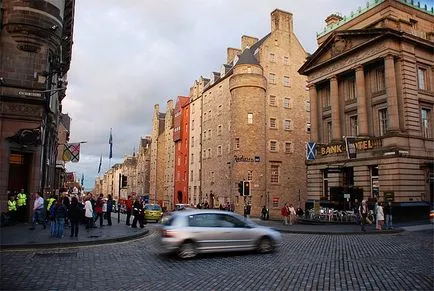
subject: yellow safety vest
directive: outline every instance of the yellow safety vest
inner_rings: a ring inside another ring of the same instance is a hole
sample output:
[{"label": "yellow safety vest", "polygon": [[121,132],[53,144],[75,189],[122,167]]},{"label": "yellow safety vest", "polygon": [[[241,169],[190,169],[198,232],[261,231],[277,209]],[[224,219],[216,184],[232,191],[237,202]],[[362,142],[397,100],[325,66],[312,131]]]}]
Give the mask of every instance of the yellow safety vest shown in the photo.
[{"label": "yellow safety vest", "polygon": [[47,210],[50,210],[51,206],[56,200],[55,198],[50,198],[48,199]]},{"label": "yellow safety vest", "polygon": [[17,196],[17,202],[18,206],[25,206],[26,204],[26,194],[22,193],[19,193]]},{"label": "yellow safety vest", "polygon": [[8,211],[16,211],[17,209],[16,205],[16,201],[12,200],[14,201],[8,200]]}]

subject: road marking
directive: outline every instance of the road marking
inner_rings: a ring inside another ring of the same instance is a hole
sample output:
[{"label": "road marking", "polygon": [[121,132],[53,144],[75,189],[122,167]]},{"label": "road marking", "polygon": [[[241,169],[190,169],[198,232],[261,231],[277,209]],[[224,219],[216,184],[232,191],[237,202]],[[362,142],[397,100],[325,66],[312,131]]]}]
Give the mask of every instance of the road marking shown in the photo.
[{"label": "road marking", "polygon": [[401,227],[406,231],[418,231],[429,230],[433,230],[434,226],[433,224],[422,224],[424,225],[419,225],[411,226]]}]

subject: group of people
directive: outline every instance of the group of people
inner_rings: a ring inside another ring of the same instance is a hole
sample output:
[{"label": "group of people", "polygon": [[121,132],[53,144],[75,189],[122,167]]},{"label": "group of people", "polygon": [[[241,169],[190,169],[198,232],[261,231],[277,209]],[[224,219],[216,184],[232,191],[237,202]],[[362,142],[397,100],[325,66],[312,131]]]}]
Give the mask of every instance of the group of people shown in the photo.
[{"label": "group of people", "polygon": [[[125,202],[126,214],[126,224],[127,226],[131,226],[131,228],[137,228],[137,223],[139,223],[140,228],[144,228],[144,224],[146,224],[146,220],[144,218],[144,201],[137,196],[135,195],[131,196],[130,194]],[[130,221],[131,223],[131,215],[133,215],[133,220],[131,225]]]},{"label": "group of people", "polygon": [[[375,220],[376,230],[381,231],[384,229],[393,229],[392,220],[392,205],[390,201],[385,204],[381,202],[376,201],[374,207],[373,216],[374,214],[373,220]],[[360,219],[361,230],[365,232],[366,230],[366,224],[374,223],[369,217],[370,211],[366,200],[362,200],[361,204],[359,207],[356,200],[356,207],[355,211],[359,221]]]},{"label": "group of people", "polygon": [[27,209],[27,195],[24,190],[25,189],[21,189],[19,193],[15,193],[11,194],[8,195],[8,218],[12,224],[13,221],[14,222],[24,222],[26,221]]},{"label": "group of people", "polygon": [[281,209],[281,214],[283,218],[283,224],[286,225],[293,225],[296,221],[298,215],[302,216],[303,214],[303,210],[299,206],[297,210],[294,208],[293,204],[289,203],[285,203],[283,207]]}]

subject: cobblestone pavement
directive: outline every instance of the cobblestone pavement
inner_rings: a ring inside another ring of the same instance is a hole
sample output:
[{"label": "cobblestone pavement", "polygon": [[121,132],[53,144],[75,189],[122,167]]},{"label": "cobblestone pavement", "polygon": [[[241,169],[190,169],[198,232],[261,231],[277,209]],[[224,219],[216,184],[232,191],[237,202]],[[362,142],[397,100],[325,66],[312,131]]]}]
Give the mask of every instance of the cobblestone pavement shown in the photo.
[{"label": "cobblestone pavement", "polygon": [[280,250],[274,253],[262,255],[251,253],[208,255],[201,256],[192,260],[182,261],[170,256],[163,256],[158,253],[156,232],[151,229],[150,234],[145,237],[132,241],[93,246],[54,249],[5,250],[1,251],[0,290],[7,290],[254,290],[433,290],[434,265],[433,242],[433,230],[429,230],[382,235],[331,235],[282,233],[283,241]]}]

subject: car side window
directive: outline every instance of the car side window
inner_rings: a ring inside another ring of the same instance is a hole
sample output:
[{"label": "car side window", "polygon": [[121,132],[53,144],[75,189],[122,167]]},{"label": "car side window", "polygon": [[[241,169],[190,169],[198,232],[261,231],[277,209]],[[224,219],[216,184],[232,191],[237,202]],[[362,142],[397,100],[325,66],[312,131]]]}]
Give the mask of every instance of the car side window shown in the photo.
[{"label": "car side window", "polygon": [[219,222],[216,214],[197,214],[193,215],[189,215],[188,218],[188,225],[194,227],[220,227]]},{"label": "car side window", "polygon": [[241,228],[245,226],[245,223],[234,217],[230,215],[219,215],[219,223],[220,227],[226,227]]}]

